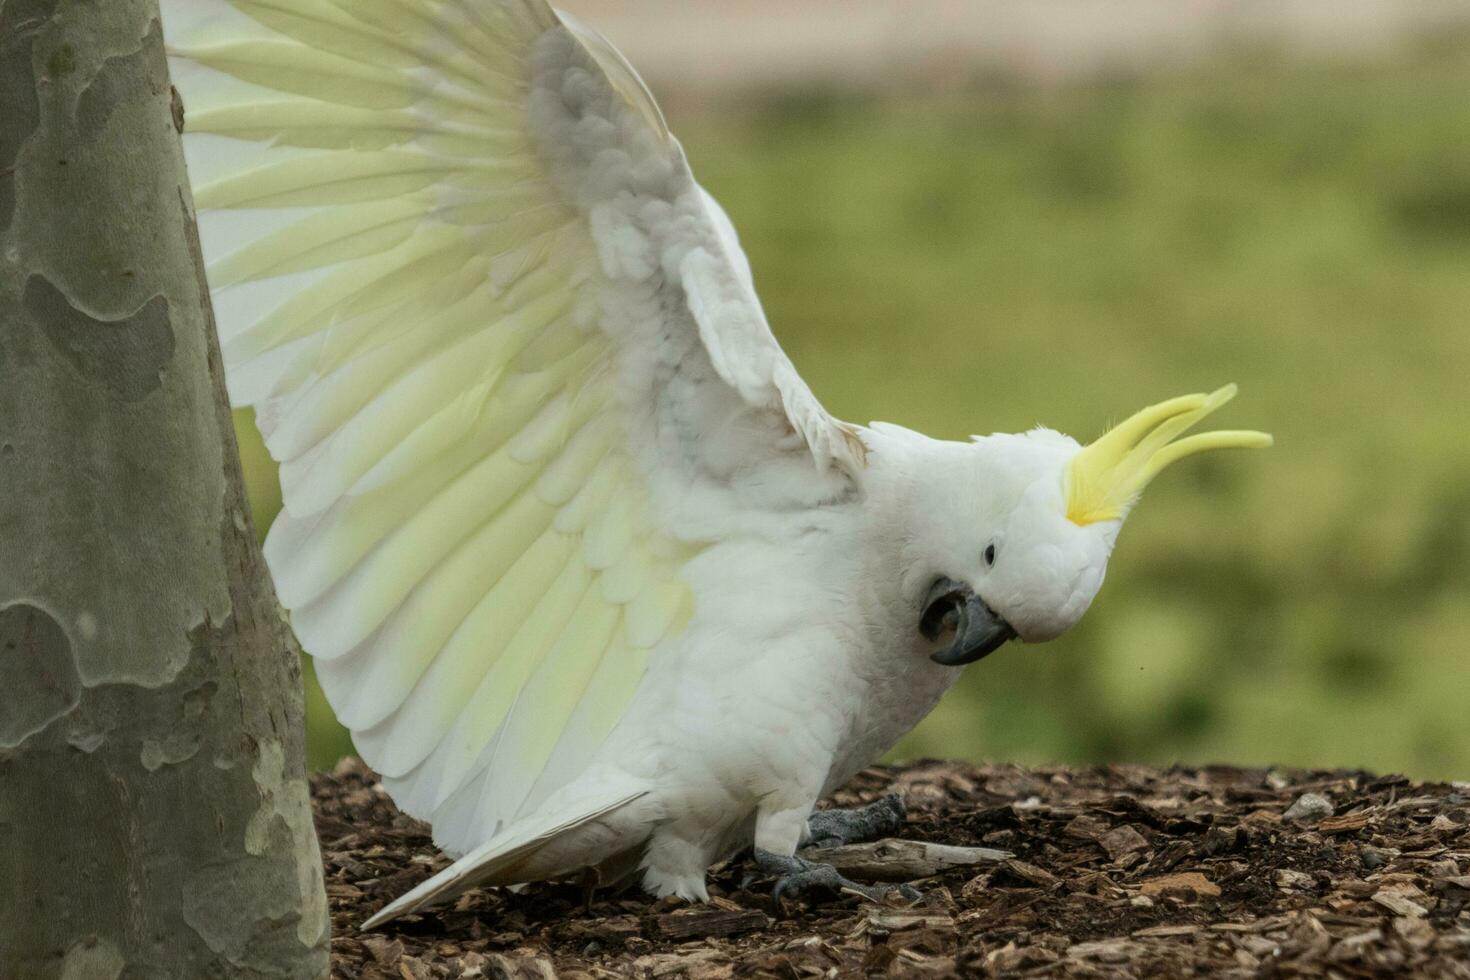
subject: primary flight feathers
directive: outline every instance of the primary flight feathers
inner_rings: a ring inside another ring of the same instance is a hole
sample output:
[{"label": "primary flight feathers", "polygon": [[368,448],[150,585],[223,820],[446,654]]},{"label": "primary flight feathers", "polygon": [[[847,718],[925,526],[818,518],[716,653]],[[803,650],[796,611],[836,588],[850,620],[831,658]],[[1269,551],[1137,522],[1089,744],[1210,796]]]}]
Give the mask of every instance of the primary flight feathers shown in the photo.
[{"label": "primary flight feathers", "polygon": [[[733,438],[767,453],[804,454],[813,485],[860,466],[860,443],[817,404],[769,333],[730,223],[696,184],[641,79],[604,40],[535,0],[165,0],[165,26],[177,85],[186,95],[188,157],[233,401],[250,406],[280,471],[285,508],[265,544],[280,596],[339,716],[405,809],[433,822],[438,842],[456,853],[479,844],[577,773],[623,713],[656,645],[688,616],[690,599],[675,573],[699,545],[671,539],[651,517],[650,499],[676,509]],[[679,284],[685,303],[672,308],[654,301],[657,280]],[[751,432],[720,435],[734,419]]]}]

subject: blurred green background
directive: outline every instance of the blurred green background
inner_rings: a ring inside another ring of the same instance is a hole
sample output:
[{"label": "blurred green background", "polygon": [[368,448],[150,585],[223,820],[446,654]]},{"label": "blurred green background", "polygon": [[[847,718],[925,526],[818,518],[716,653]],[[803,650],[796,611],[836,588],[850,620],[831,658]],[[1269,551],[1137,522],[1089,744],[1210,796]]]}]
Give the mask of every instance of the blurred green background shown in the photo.
[{"label": "blurred green background", "polygon": [[[1085,440],[1149,402],[1235,380],[1243,392],[1217,424],[1273,431],[1276,449],[1195,458],[1162,476],[1128,522],[1094,610],[1068,635],[1043,647],[1010,647],[976,667],[895,753],[1031,761],[1130,760],[1360,766],[1430,778],[1470,777],[1470,460],[1466,410],[1470,355],[1470,41],[1453,35],[1390,58],[1336,63],[1262,54],[1038,87],[1001,77],[919,97],[804,88],[713,104],[674,102],[670,116],[703,183],[723,202],[740,230],[774,329],[813,390],[841,418],[890,420],[943,438],[1048,425]],[[263,532],[279,503],[272,467],[243,412],[239,422],[257,525]],[[327,767],[350,745],[317,690],[310,690],[310,763]]]}]

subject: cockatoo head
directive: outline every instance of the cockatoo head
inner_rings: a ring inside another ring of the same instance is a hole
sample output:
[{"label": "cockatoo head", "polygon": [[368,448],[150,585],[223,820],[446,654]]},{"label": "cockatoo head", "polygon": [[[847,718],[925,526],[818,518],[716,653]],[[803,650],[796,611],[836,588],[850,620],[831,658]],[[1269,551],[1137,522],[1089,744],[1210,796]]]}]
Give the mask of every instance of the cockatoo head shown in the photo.
[{"label": "cockatoo head", "polygon": [[1086,447],[1055,431],[1040,428],[1024,434],[976,437],[970,448],[975,482],[957,503],[952,491],[942,503],[936,496],[927,503],[946,512],[959,505],[964,514],[949,513],[949,527],[964,523],[971,531],[951,536],[939,548],[943,555],[921,599],[920,633],[939,645],[931,658],[948,666],[976,661],[1012,638],[1034,643],[1055,638],[1079,621],[1102,585],[1109,557],[1125,517],[1154,476],[1182,457],[1211,449],[1270,446],[1271,437],[1260,432],[1216,431],[1175,439],[1236,394],[1233,384],[1213,393],[1183,396],[1142,410]]}]

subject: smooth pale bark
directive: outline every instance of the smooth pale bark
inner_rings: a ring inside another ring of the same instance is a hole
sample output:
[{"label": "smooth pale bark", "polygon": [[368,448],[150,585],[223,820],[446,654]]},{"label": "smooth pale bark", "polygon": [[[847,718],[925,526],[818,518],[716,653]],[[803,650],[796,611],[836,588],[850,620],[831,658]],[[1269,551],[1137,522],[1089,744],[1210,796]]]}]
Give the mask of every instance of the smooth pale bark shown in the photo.
[{"label": "smooth pale bark", "polygon": [[320,861],[303,770],[303,708],[297,649],[271,591],[246,506],[178,137],[179,108],[171,96],[155,0],[0,0],[0,977],[324,977],[328,927]]}]

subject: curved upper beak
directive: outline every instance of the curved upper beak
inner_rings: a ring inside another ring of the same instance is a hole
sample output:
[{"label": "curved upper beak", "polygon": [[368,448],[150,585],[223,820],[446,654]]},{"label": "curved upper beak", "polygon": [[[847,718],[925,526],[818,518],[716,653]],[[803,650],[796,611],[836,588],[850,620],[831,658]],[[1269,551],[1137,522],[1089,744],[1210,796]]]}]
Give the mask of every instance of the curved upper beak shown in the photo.
[{"label": "curved upper beak", "polygon": [[931,655],[931,661],[948,666],[957,666],[972,663],[986,656],[1017,635],[1016,631],[987,605],[970,587],[942,577],[930,591],[920,623],[920,631],[927,639],[936,640],[952,629],[955,636],[950,646]]}]

